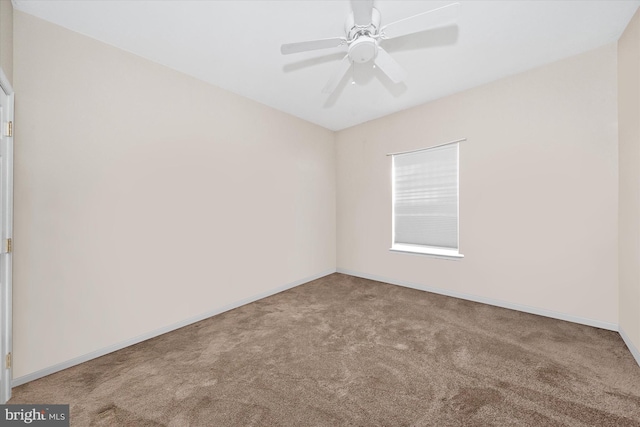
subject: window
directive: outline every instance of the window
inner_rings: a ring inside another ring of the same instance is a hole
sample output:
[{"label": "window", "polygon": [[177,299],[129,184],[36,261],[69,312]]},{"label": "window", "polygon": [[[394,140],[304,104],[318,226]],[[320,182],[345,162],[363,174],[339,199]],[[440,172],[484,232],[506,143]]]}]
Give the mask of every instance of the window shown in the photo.
[{"label": "window", "polygon": [[462,258],[458,246],[458,163],[459,141],[427,149],[404,153],[394,154],[392,170],[393,180],[393,242],[391,250],[448,257]]}]

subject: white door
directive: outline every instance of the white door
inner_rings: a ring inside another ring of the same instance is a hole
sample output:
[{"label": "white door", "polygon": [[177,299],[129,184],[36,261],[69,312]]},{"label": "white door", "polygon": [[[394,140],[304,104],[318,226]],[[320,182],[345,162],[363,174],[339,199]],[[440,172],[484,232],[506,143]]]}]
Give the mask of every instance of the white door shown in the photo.
[{"label": "white door", "polygon": [[2,69],[0,69],[0,244],[2,245],[0,253],[0,386],[0,403],[5,404],[11,397],[12,363],[11,357],[12,347],[12,228],[13,206],[13,117],[14,93]]}]

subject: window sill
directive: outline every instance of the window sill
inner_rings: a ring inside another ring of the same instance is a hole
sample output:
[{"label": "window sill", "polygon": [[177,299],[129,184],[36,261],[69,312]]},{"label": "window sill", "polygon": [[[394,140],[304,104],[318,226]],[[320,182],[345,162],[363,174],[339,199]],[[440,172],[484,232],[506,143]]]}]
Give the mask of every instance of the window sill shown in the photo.
[{"label": "window sill", "polygon": [[452,250],[441,249],[407,245],[395,245],[389,249],[393,252],[407,253],[419,255],[424,255],[439,258],[454,260],[459,260],[465,257],[464,255]]}]

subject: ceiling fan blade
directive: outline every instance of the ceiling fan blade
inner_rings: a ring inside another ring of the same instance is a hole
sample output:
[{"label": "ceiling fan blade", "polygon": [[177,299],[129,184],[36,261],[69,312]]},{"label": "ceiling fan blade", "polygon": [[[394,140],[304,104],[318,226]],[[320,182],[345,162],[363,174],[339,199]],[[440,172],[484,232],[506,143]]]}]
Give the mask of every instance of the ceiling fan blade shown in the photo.
[{"label": "ceiling fan blade", "polygon": [[346,43],[346,39],[342,37],[336,37],[330,38],[294,43],[284,44],[281,47],[281,53],[285,55],[290,54],[321,49],[337,47],[341,45]]},{"label": "ceiling fan blade", "polygon": [[354,16],[354,21],[356,26],[363,27],[369,26],[372,22],[372,18],[373,0],[351,0],[351,3]]},{"label": "ceiling fan blade", "polygon": [[377,55],[375,59],[375,65],[395,83],[402,82],[406,78],[407,74],[405,70],[383,49],[380,47],[378,47]]},{"label": "ceiling fan blade", "polygon": [[460,3],[454,3],[435,9],[388,24],[381,29],[383,39],[390,39],[427,30],[433,28],[447,25],[452,23],[458,17]]},{"label": "ceiling fan blade", "polygon": [[332,76],[326,84],[322,91],[324,93],[330,94],[330,93],[334,92],[338,85],[342,80],[351,67],[352,64],[348,55],[346,55],[341,61],[336,72]]}]

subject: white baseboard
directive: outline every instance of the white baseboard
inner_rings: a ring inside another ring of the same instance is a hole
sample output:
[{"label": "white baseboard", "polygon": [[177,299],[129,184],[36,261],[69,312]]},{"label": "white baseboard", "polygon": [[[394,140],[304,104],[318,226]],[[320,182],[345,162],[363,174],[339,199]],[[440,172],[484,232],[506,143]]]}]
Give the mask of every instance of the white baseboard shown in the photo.
[{"label": "white baseboard", "polygon": [[619,328],[619,333],[628,348],[633,356],[638,365],[640,366],[640,351],[634,345],[626,334],[622,328]]},{"label": "white baseboard", "polygon": [[559,312],[518,304],[503,301],[439,288],[411,283],[374,275],[354,271],[341,268],[337,268],[337,272],[358,277],[410,288],[477,302],[500,307],[543,316],[591,326],[614,331],[618,331],[618,324],[606,322],[571,315]]},{"label": "white baseboard", "polygon": [[93,359],[172,331],[222,313],[256,301],[328,275],[334,273],[335,269],[331,269],[287,284],[273,289],[235,302],[212,310],[194,317],[187,319],[133,338],[57,364],[17,378],[12,380],[12,387],[15,387]]}]

